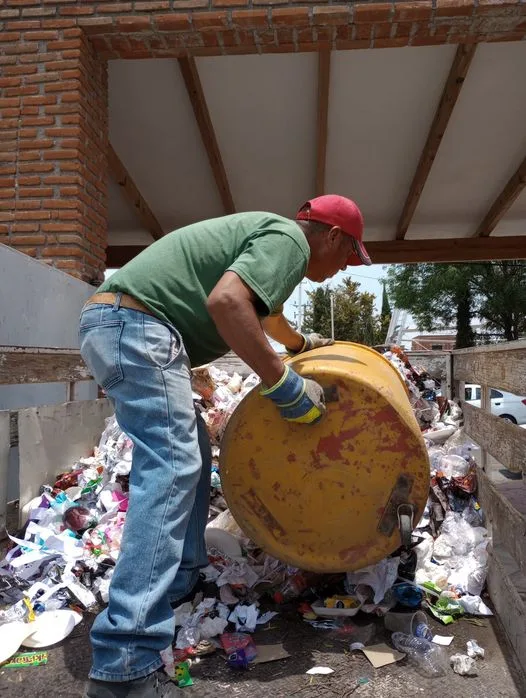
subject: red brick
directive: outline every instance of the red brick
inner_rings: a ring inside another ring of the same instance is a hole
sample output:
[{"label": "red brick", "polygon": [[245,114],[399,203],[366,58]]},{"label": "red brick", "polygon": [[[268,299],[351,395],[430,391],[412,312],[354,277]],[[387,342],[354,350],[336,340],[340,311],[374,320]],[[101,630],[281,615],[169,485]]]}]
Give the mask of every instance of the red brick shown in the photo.
[{"label": "red brick", "polygon": [[46,95],[48,96],[40,95],[35,96],[31,96],[23,99],[23,104],[26,106],[35,106],[50,105],[56,103],[56,97],[52,95]]},{"label": "red brick", "polygon": [[289,25],[290,26],[300,26],[309,24],[309,8],[280,8],[278,9],[272,9],[271,24],[275,26]]},{"label": "red brick", "polygon": [[25,141],[20,141],[19,148],[23,150],[32,150],[45,149],[53,147],[54,143],[52,139],[37,139],[39,140]]},{"label": "red brick", "polygon": [[212,7],[227,7],[244,6],[248,6],[248,0],[212,0]]},{"label": "red brick", "polygon": [[26,177],[19,176],[17,181],[20,186],[35,186],[40,184],[41,178],[38,176],[35,175],[31,176],[24,176]]},{"label": "red brick", "polygon": [[6,9],[4,10],[0,10],[0,20],[6,19],[10,19],[15,17],[19,17],[20,11],[15,9]]},{"label": "red brick", "polygon": [[396,27],[396,37],[408,37],[411,35],[411,31],[414,23],[408,22],[400,22],[395,25]]},{"label": "red brick", "polygon": [[5,55],[25,55],[34,53],[34,54],[38,53],[39,47],[38,43],[34,42],[29,44],[17,44],[13,46],[5,46],[3,49]]},{"label": "red brick", "polygon": [[64,29],[76,26],[78,21],[74,19],[63,19],[55,18],[51,20],[42,20],[42,26],[44,29],[48,28],[55,29]]},{"label": "red brick", "polygon": [[25,198],[42,198],[52,196],[53,192],[53,188],[37,187],[18,187],[18,196]]},{"label": "red brick", "polygon": [[197,13],[193,15],[193,24],[196,29],[222,29],[228,26],[228,16],[226,11],[211,11],[213,12],[201,13]]},{"label": "red brick", "polygon": [[61,137],[76,137],[80,136],[82,132],[79,127],[72,127],[68,128],[62,127],[54,127],[52,128],[45,129],[45,134],[50,137],[54,138]]},{"label": "red brick", "polygon": [[22,173],[33,173],[31,172],[44,173],[54,171],[55,165],[51,163],[46,163],[40,162],[38,163],[20,165],[18,169]]},{"label": "red brick", "polygon": [[403,2],[399,5],[395,3],[394,12],[394,21],[419,21],[431,19],[433,4],[431,0],[420,0],[416,2]]},{"label": "red brick", "polygon": [[209,0],[174,0],[174,10],[189,9],[195,9],[206,8],[209,4]]},{"label": "red brick", "polygon": [[55,81],[45,85],[45,93],[60,92],[68,92],[74,90],[78,90],[80,86],[80,82],[77,80],[71,80],[67,81]]},{"label": "red brick", "polygon": [[266,10],[237,10],[232,12],[232,21],[235,26],[246,27],[251,27],[255,28],[260,27],[268,27],[268,14]]},{"label": "red brick", "polygon": [[6,23],[6,27],[9,31],[14,30],[20,31],[25,30],[40,29],[41,25],[41,20],[18,20],[16,21],[11,21]]},{"label": "red brick", "polygon": [[78,18],[78,24],[86,34],[91,35],[89,36],[99,33],[106,33],[116,31],[115,23],[113,17],[87,17],[87,18]]},{"label": "red brick", "polygon": [[[57,256],[62,257],[80,257],[83,255],[83,251],[79,248],[74,246],[59,246],[53,247],[45,247],[42,251],[42,257],[53,257]],[[74,224],[50,223],[48,224],[42,224],[41,228],[45,232],[70,232]]]},{"label": "red brick", "polygon": [[1,32],[0,30],[0,42],[5,43],[17,41],[20,39],[21,34],[18,32]]},{"label": "red brick", "polygon": [[39,73],[31,75],[26,78],[26,82],[31,84],[36,83],[40,84],[41,83],[47,83],[51,82],[58,81],[60,76],[57,72],[52,72],[48,73]]},{"label": "red brick", "polygon": [[15,178],[13,177],[0,177],[0,188],[4,188],[8,187],[11,188],[15,186]]},{"label": "red brick", "polygon": [[165,10],[170,8],[170,4],[169,0],[153,0],[151,1],[139,2],[135,2],[134,11],[139,11],[153,12],[161,10]]},{"label": "red brick", "polygon": [[94,14],[94,6],[75,6],[73,7],[64,7],[59,10],[61,16],[85,16]]},{"label": "red brick", "polygon": [[390,23],[380,23],[374,25],[373,30],[374,28],[374,35],[375,39],[384,38],[389,38],[390,36],[393,25]]},{"label": "red brick", "polygon": [[[61,209],[75,209],[78,205],[77,201],[73,200],[65,201],[61,199],[47,199],[43,201],[43,207],[46,209],[58,210]],[[49,177],[45,179],[45,184],[51,183]]]},{"label": "red brick", "polygon": [[190,15],[186,13],[181,13],[183,14],[159,15],[154,17],[154,23],[160,31],[178,31],[189,30],[191,26],[190,21]]},{"label": "red brick", "polygon": [[384,2],[380,3],[363,4],[358,4],[354,6],[354,14],[353,18],[355,23],[383,22],[391,19],[393,8],[392,4]]},{"label": "red brick", "polygon": [[47,16],[51,17],[56,15],[56,8],[51,8],[38,7],[34,8],[27,8],[22,9],[22,17],[32,17]]},{"label": "red brick", "polygon": [[[12,244],[18,246],[28,245],[29,246],[35,246],[44,245],[46,241],[46,235],[17,235],[12,238]],[[18,229],[22,228],[21,232],[32,232],[32,230],[28,230],[28,228],[35,230],[35,233],[38,229],[38,225],[22,224],[13,224],[13,231],[16,232],[18,227]]]},{"label": "red brick", "polygon": [[474,6],[474,0],[437,0],[435,12],[435,17],[452,16],[450,17],[459,16],[470,16],[473,14]]},{"label": "red brick", "polygon": [[116,14],[122,12],[128,12],[132,11],[133,6],[131,2],[120,2],[116,3],[97,3],[97,14],[106,13],[112,14]]},{"label": "red brick", "polygon": [[59,40],[59,32],[55,30],[48,30],[44,31],[31,31],[25,32],[23,37],[25,41],[34,41]]},{"label": "red brick", "polygon": [[79,39],[75,40],[68,40],[52,42],[49,43],[47,48],[51,51],[57,50],[60,51],[66,49],[74,49],[79,47]]},{"label": "red brick", "polygon": [[315,25],[342,24],[349,22],[351,15],[350,8],[341,6],[330,6],[326,7],[314,7],[313,12],[313,22]]},{"label": "red brick", "polygon": [[0,88],[13,87],[17,86],[21,84],[21,79],[16,77],[0,77]]},{"label": "red brick", "polygon": [[139,32],[147,30],[151,28],[151,24],[150,17],[144,17],[138,16],[136,17],[133,16],[129,17],[118,17],[116,20],[116,24],[117,30],[125,32]]},{"label": "red brick", "polygon": [[[37,72],[37,66],[21,65],[9,65],[1,70],[5,76],[12,75],[28,75],[33,74]],[[16,57],[15,60],[16,63]]]}]

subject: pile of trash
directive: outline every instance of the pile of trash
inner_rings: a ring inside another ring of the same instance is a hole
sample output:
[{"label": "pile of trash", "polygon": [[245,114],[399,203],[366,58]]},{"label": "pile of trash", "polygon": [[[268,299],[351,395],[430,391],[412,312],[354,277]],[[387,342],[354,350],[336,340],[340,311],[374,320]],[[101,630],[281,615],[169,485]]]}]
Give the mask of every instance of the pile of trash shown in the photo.
[{"label": "pile of trash", "polygon": [[[166,670],[184,686],[191,680],[180,664],[196,655],[203,655],[222,647],[232,668],[246,667],[258,654],[250,636],[258,625],[269,623],[277,610],[263,611],[265,598],[279,611],[281,604],[294,601],[306,621],[316,628],[337,627],[339,615],[351,617],[360,611],[386,617],[400,610],[426,610],[446,625],[465,614],[492,615],[481,598],[487,570],[489,537],[476,496],[476,465],[473,454],[475,447],[464,435],[461,428],[462,415],[458,405],[438,395],[436,382],[424,372],[414,369],[401,349],[392,346],[383,353],[400,373],[409,391],[411,403],[425,439],[430,461],[430,494],[424,514],[414,531],[412,545],[365,569],[340,575],[317,575],[292,568],[266,554],[244,536],[230,514],[222,494],[219,467],[220,442],[230,416],[243,397],[259,382],[256,376],[230,375],[212,366],[194,371],[194,398],[209,431],[213,452],[210,516],[206,534],[210,565],[202,571],[206,591],[174,611],[177,630],[174,646],[163,653]],[[12,545],[0,567],[0,637],[18,627],[18,639],[0,654],[3,662],[22,644],[31,646],[34,619],[45,618],[61,612],[74,613],[64,625],[64,634],[70,632],[84,611],[97,612],[108,601],[108,589],[118,555],[128,504],[128,478],[131,467],[133,444],[111,417],[91,458],[83,458],[53,483],[43,485],[38,496],[26,507],[27,521],[19,536],[10,536]]]}]

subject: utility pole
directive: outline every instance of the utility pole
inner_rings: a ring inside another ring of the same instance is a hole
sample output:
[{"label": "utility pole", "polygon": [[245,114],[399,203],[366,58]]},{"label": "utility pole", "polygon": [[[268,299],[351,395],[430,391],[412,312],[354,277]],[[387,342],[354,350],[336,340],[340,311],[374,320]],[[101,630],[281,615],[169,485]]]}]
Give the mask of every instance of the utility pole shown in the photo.
[{"label": "utility pole", "polygon": [[300,281],[298,288],[298,331],[301,332],[302,330],[303,320],[303,316],[302,293],[302,281]]},{"label": "utility pole", "polygon": [[330,304],[331,326],[331,337],[333,341],[335,338],[334,317],[334,295],[332,291],[330,291]]}]

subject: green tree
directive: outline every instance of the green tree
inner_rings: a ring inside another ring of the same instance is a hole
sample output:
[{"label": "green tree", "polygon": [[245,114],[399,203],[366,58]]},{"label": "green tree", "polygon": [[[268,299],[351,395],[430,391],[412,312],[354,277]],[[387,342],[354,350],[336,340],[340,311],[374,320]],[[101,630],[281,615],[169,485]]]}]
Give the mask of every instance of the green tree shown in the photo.
[{"label": "green tree", "polygon": [[493,337],[509,340],[516,339],[526,331],[526,262],[521,261],[482,263],[436,264],[430,263],[397,265],[390,268],[387,274],[388,289],[397,308],[409,310],[422,328],[428,331],[455,323],[457,329],[456,348],[473,346],[476,338],[471,323],[473,317],[477,316],[486,322],[488,328],[494,331]]},{"label": "green tree", "polygon": [[478,313],[486,322],[487,328],[508,341],[517,340],[526,333],[526,262],[514,260],[475,265],[477,270],[473,277],[473,287],[479,298]]},{"label": "green tree", "polygon": [[445,264],[424,263],[397,265],[389,268],[387,275],[388,288],[396,307],[410,311],[423,330],[429,331],[436,329],[437,325],[448,326],[455,320],[457,329],[456,348],[473,346],[475,339],[471,324],[473,313],[473,297],[471,287],[469,264]]},{"label": "green tree", "polygon": [[[359,291],[359,283],[346,278],[342,284],[332,290],[334,301],[334,314],[335,340],[350,341],[368,345],[373,345],[378,342],[379,330],[379,319],[374,307],[375,298],[374,294]],[[303,329],[307,332],[317,332],[325,336],[331,336],[330,298],[331,289],[327,286],[323,286],[308,294],[309,300],[304,321]]]}]

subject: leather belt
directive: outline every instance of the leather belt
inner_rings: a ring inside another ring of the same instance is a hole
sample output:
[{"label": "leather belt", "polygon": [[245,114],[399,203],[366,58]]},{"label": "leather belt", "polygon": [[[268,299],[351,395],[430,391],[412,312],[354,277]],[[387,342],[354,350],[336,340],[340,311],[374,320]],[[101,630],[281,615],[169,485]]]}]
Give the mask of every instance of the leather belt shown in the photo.
[{"label": "leather belt", "polygon": [[[145,314],[155,317],[154,313],[147,308],[133,297],[123,293],[121,295],[119,306],[130,309],[136,310]],[[95,294],[87,300],[85,307],[92,304],[116,305],[115,304],[118,294],[110,292],[104,292]]]}]

